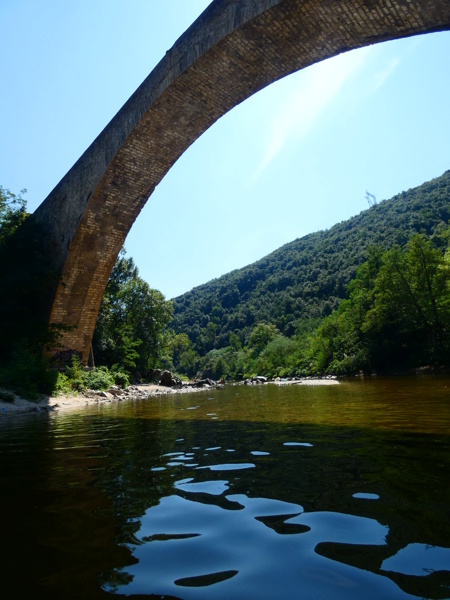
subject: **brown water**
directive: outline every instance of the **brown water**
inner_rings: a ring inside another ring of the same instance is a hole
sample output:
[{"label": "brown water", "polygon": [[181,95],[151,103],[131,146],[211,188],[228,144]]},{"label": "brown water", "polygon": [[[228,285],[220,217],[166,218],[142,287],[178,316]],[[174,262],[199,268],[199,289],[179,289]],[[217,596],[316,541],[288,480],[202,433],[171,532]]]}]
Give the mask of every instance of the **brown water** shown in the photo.
[{"label": "brown water", "polygon": [[357,380],[330,387],[229,386],[219,390],[87,408],[80,412],[0,418],[0,598],[106,598],[115,596],[196,599],[304,598],[308,599],[450,598],[450,377]]}]

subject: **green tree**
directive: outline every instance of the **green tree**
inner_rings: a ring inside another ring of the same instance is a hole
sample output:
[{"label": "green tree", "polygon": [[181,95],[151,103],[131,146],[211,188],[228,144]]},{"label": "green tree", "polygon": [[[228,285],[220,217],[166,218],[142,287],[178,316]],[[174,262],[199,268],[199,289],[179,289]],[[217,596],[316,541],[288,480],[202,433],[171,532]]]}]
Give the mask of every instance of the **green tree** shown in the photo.
[{"label": "green tree", "polygon": [[179,358],[178,371],[186,375],[191,378],[194,376],[198,369],[199,356],[192,347],[182,353]]},{"label": "green tree", "polygon": [[283,376],[290,374],[293,370],[297,359],[296,352],[298,347],[295,341],[284,336],[279,335],[267,344],[257,360],[256,366],[258,371],[263,374],[270,377]]},{"label": "green tree", "polygon": [[235,351],[239,351],[242,347],[241,341],[239,337],[236,333],[232,332],[231,332],[229,336],[229,341],[230,345]]},{"label": "green tree", "polygon": [[166,329],[172,314],[172,304],[158,291],[151,288],[138,274],[138,270],[132,258],[126,258],[124,249],[120,254],[112,271],[100,308],[93,339],[94,355],[96,362],[109,366],[116,364],[143,372],[155,367],[163,354],[168,341],[166,334]]},{"label": "green tree", "polygon": [[[402,249],[413,233],[421,232],[433,241],[434,246],[442,249],[445,245],[441,235],[447,227],[450,217],[450,170],[440,177],[376,205],[349,220],[337,224],[328,230],[310,234],[285,245],[254,263],[199,286],[174,300],[174,318],[172,327],[175,332],[188,334],[197,352],[203,356],[213,348],[217,349],[232,345],[230,333],[237,333],[243,345],[247,342],[253,328],[259,323],[273,323],[285,337],[296,337],[297,324],[329,316],[348,295],[347,285],[353,280],[359,266],[365,262],[368,246],[379,246],[384,252],[397,243]],[[218,326],[211,344],[206,328],[209,320]]]},{"label": "green tree", "polygon": [[52,393],[55,378],[48,371],[43,356],[43,350],[47,344],[55,344],[63,325],[48,326],[49,295],[57,281],[57,276],[49,267],[50,261],[46,253],[45,234],[40,227],[36,225],[26,212],[26,200],[21,196],[27,190],[22,190],[21,195],[17,195],[0,186],[0,379],[0,383],[11,387],[25,394],[34,395],[38,392]]},{"label": "green tree", "polygon": [[168,338],[166,358],[161,365],[171,370],[175,370],[177,373],[193,377],[196,372],[199,357],[193,348],[192,342],[187,335],[183,333],[176,335],[169,331]]},{"label": "green tree", "polygon": [[41,228],[35,224],[26,211],[26,201],[21,195],[17,195],[0,186],[0,361],[10,358],[13,352],[33,353],[37,360],[41,360],[44,346],[57,338],[62,325],[48,327],[49,293],[57,283],[57,275],[51,271],[44,241],[45,235]]},{"label": "green tree", "polygon": [[27,190],[25,189],[21,190],[20,195],[16,195],[9,190],[0,186],[0,247],[16,232],[18,228],[25,220],[28,215],[26,211],[26,201],[23,197]]},{"label": "green tree", "polygon": [[218,380],[223,376],[227,378],[234,378],[235,375],[237,355],[231,346],[224,348],[211,350],[204,358],[202,362],[199,366],[199,373],[201,377],[214,379]]},{"label": "green tree", "polygon": [[187,335],[183,333],[175,335],[173,333],[170,341],[169,348],[172,354],[172,359],[174,367],[179,364],[181,356],[192,348],[192,343]]},{"label": "green tree", "polygon": [[251,333],[249,338],[248,345],[253,351],[254,355],[256,355],[263,351],[266,346],[270,342],[278,336],[280,332],[274,324],[270,323],[261,322],[256,325],[253,329]]},{"label": "green tree", "polygon": [[397,246],[385,252],[375,248],[369,252],[368,259],[358,270],[355,278],[348,286],[349,297],[341,303],[337,310],[324,320],[313,334],[308,348],[300,362],[304,370],[310,368],[313,373],[351,374],[359,371],[386,370],[418,366],[432,362],[448,364],[450,352],[450,275],[449,250],[444,255],[442,244],[437,248],[422,235],[414,234],[403,249]]},{"label": "green tree", "polygon": [[429,360],[433,361],[440,360],[448,350],[449,334],[449,311],[450,307],[448,291],[450,271],[445,257],[426,240],[423,235],[416,234],[409,240],[404,251],[396,246],[384,254],[382,264],[375,282],[373,293],[373,305],[367,313],[362,328],[372,339],[372,345],[375,346],[375,339],[385,341],[377,344],[377,362],[384,364],[394,356],[403,361]]}]

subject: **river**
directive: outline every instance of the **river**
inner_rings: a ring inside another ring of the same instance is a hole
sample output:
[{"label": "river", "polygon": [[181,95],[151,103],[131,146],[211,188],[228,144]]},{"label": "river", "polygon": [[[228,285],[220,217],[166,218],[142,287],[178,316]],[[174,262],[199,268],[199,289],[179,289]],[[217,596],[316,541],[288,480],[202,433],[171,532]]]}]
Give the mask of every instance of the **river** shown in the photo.
[{"label": "river", "polygon": [[450,377],[376,378],[346,381],[337,386],[227,386],[223,389],[87,407],[74,412],[9,416],[0,418],[0,514],[1,518],[0,593],[3,600],[22,598],[166,598],[222,600],[300,598],[307,600],[450,598]]}]

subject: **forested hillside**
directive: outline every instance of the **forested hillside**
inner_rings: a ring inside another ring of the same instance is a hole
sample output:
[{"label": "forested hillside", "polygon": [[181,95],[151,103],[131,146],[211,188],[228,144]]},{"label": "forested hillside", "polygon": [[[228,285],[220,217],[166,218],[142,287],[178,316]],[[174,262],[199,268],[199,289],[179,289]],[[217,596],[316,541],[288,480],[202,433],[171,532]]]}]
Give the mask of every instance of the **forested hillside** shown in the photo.
[{"label": "forested hillside", "polygon": [[[0,299],[3,336],[0,345],[0,385],[32,395],[38,392],[69,391],[127,383],[131,378],[150,378],[154,368],[168,369],[186,377],[241,379],[260,374],[272,377],[400,372],[425,366],[435,368],[450,367],[450,170],[440,177],[372,207],[326,231],[311,234],[286,245],[257,262],[201,286],[174,300],[172,304],[140,278],[133,260],[120,253],[102,300],[93,340],[94,358],[99,369],[85,372],[77,359],[62,373],[48,368],[41,349],[48,343],[54,348],[63,325],[53,328],[40,318],[36,298],[42,298],[42,284],[55,275],[48,271],[47,262],[40,255],[40,232],[27,226],[26,200],[0,187],[0,261],[3,266]],[[39,260],[22,260],[28,256],[37,256]]]},{"label": "forested hillside", "polygon": [[450,170],[440,177],[371,207],[358,215],[327,230],[311,234],[287,244],[257,262],[211,281],[173,300],[174,312],[172,327],[176,334],[187,334],[196,352],[203,356],[211,350],[247,344],[254,325],[261,322],[275,325],[280,332],[288,338],[312,327],[335,310],[346,295],[346,286],[355,276],[357,269],[365,260],[368,247],[373,246],[388,249],[396,244],[403,248],[414,232],[437,239],[448,225],[450,218]]}]

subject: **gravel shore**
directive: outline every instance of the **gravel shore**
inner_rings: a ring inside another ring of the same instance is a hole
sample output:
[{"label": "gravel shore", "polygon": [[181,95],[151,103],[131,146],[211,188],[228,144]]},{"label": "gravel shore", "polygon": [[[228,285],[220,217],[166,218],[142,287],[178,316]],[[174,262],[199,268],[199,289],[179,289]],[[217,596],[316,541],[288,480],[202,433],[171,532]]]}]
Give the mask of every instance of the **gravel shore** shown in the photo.
[{"label": "gravel shore", "polygon": [[[63,410],[76,410],[91,405],[116,401],[137,399],[138,398],[159,397],[163,395],[198,392],[209,388],[195,388],[185,385],[177,389],[151,384],[136,384],[124,390],[117,390],[106,392],[91,392],[86,394],[43,397],[35,401],[31,401],[14,394],[14,402],[7,402],[0,399],[0,418],[5,415],[32,412]],[[337,379],[321,379],[280,380],[269,383],[276,385],[299,385],[306,386],[329,385],[339,385]]]}]

